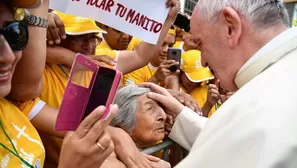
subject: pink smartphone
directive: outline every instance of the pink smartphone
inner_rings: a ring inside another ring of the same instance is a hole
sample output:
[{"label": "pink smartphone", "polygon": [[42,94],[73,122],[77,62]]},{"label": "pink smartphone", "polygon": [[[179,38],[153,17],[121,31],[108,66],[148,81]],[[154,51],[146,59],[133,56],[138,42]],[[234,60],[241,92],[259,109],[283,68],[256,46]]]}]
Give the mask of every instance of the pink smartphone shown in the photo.
[{"label": "pink smartphone", "polygon": [[[78,54],[75,59],[71,71],[67,86],[65,91],[61,105],[56,123],[55,129],[58,131],[71,131],[76,130],[82,120],[92,112],[93,110],[102,105],[107,107],[107,109],[101,118],[104,119],[108,117],[110,113],[108,108],[113,102],[114,97],[118,88],[123,74],[115,69],[104,67],[99,67],[91,60],[80,54]],[[92,80],[88,81],[82,80],[87,77]]]}]

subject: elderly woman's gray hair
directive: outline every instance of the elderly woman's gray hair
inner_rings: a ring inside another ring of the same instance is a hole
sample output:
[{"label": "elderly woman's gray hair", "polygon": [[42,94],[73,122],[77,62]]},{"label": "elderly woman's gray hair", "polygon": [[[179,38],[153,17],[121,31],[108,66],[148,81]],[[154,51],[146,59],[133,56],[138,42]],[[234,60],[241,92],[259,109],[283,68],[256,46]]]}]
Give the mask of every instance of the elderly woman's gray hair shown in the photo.
[{"label": "elderly woman's gray hair", "polygon": [[282,0],[199,0],[196,5],[195,11],[198,16],[208,21],[212,20],[213,21],[217,20],[220,9],[221,11],[225,7],[230,7],[234,9],[241,15],[246,17],[259,28],[265,28],[277,24],[284,24],[289,27],[289,18],[285,7]]},{"label": "elderly woman's gray hair", "polygon": [[115,97],[114,104],[116,104],[119,106],[119,110],[115,117],[111,122],[111,126],[120,127],[129,132],[129,133],[135,128],[136,124],[136,119],[137,105],[136,101],[137,97],[138,97],[145,94],[145,93],[152,92],[152,90],[148,88],[143,88],[139,87],[136,85],[129,85],[118,90]]}]

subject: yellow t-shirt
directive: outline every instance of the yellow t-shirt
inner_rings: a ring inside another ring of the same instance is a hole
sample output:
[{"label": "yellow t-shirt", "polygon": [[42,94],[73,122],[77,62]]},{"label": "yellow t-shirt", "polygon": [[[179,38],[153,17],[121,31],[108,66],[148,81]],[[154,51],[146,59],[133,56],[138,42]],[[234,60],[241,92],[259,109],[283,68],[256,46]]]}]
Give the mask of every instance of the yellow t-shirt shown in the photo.
[{"label": "yellow t-shirt", "polygon": [[136,85],[141,83],[146,82],[154,75],[157,70],[157,67],[152,66],[150,63],[144,67],[141,68],[130,73],[126,75],[124,75],[123,79],[123,83],[125,86],[130,85]]},{"label": "yellow t-shirt", "polygon": [[117,50],[115,50],[111,49],[109,45],[103,40],[96,48],[96,55],[104,55],[109,56],[116,59],[118,54]]},{"label": "yellow t-shirt", "polygon": [[[203,107],[207,100],[208,88],[206,82],[203,82],[201,86],[196,88],[190,93],[189,94],[195,99],[197,103],[200,107],[201,108]],[[216,106],[213,106],[208,115],[209,118],[216,110]],[[187,93],[187,92],[181,85],[181,91],[185,93]]]},{"label": "yellow t-shirt", "polygon": [[176,41],[175,46],[174,44],[173,48],[182,49],[182,47],[183,41]]},{"label": "yellow t-shirt", "polygon": [[[50,106],[54,108],[59,109],[60,106],[62,101],[63,95],[67,85],[69,71],[64,68],[64,72],[60,66],[59,65],[49,64],[47,64],[45,70],[43,74],[43,90],[41,95],[40,98]],[[40,135],[46,148],[46,158],[45,165],[52,166],[57,166],[60,152],[62,144],[62,139],[40,132]],[[91,74],[89,74],[83,75],[82,73],[81,77],[83,85],[87,86],[88,85],[90,80],[91,80]]]},{"label": "yellow t-shirt", "polygon": [[62,70],[58,65],[51,64],[47,64],[45,68],[45,70],[43,74],[43,90],[41,94],[40,99],[44,101],[49,105],[54,108],[59,109],[60,105],[61,104],[64,92],[67,85],[68,77],[64,72],[64,70],[67,74],[66,69]]},{"label": "yellow t-shirt", "polygon": [[27,101],[23,103],[17,103],[18,108],[27,116],[29,120],[32,120],[40,111],[40,110],[47,104],[38,97],[32,100],[28,101]]},{"label": "yellow t-shirt", "polygon": [[[45,156],[45,151],[41,140],[37,132],[28,119],[18,108],[8,101],[2,98],[1,97],[0,104],[0,119],[4,128],[8,135],[11,139],[16,149],[20,156],[30,164],[35,167],[39,168],[43,167]],[[1,167],[9,168],[13,168],[26,167],[17,157],[5,149],[0,145],[0,161]],[[10,142],[6,136],[2,128],[0,128],[0,142],[11,150],[13,151],[13,148]]]}]

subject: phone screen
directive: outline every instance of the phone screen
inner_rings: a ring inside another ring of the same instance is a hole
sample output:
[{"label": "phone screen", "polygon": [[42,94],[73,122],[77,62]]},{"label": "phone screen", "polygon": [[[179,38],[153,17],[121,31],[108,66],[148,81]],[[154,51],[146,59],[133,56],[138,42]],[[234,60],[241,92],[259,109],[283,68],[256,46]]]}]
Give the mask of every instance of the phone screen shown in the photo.
[{"label": "phone screen", "polygon": [[180,28],[185,30],[187,32],[191,31],[190,30],[190,20],[185,16],[181,14],[178,14],[176,19],[174,23],[174,25],[175,25]]},{"label": "phone screen", "polygon": [[104,68],[100,67],[98,72],[91,93],[84,116],[84,118],[87,116],[94,110],[99,106],[103,105],[105,106],[108,99],[111,88],[115,77],[116,73],[115,71],[107,68]]}]

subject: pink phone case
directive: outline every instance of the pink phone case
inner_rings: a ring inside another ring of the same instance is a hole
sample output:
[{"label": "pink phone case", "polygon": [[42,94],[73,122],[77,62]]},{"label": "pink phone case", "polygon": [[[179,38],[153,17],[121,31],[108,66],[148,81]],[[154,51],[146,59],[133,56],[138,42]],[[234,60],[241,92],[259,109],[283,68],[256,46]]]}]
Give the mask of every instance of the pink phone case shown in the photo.
[{"label": "pink phone case", "polygon": [[[107,67],[99,67],[91,60],[87,58],[81,54],[77,54],[71,70],[67,85],[60,108],[55,127],[56,131],[72,131],[76,130],[83,118],[85,113],[86,109],[94,84],[99,68],[105,68]],[[88,87],[84,87],[74,83],[72,81],[74,71],[80,64],[89,70],[93,72],[92,77],[90,83]],[[120,83],[121,77],[122,77],[122,73],[114,69],[108,68],[115,71],[115,77],[111,88],[109,94],[106,104],[107,109],[101,118],[104,119],[109,116],[109,112],[108,108],[113,102],[114,97]]]}]

